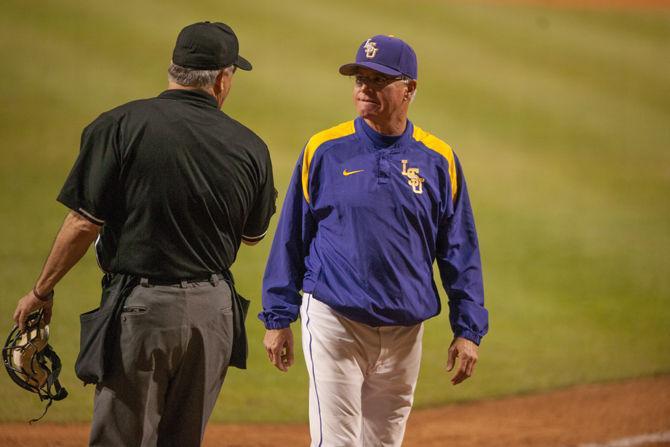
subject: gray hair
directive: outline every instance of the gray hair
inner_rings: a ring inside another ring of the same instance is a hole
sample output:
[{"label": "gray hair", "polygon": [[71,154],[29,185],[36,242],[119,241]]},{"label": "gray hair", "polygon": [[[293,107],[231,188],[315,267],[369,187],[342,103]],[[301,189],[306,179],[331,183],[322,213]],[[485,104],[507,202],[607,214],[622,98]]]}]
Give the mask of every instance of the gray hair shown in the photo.
[{"label": "gray hair", "polygon": [[222,69],[208,70],[198,70],[180,66],[171,62],[168,71],[168,77],[169,81],[186,87],[201,88],[209,88],[214,86],[216,79],[223,70],[231,74],[235,71],[233,65]]}]

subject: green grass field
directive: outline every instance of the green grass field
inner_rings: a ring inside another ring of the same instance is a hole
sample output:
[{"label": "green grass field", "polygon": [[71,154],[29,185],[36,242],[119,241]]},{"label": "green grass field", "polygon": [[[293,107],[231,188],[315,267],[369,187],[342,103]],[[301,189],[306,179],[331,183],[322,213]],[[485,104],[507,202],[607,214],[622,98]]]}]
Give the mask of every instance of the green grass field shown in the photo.
[{"label": "green grass field", "polygon": [[[224,110],[258,132],[271,148],[279,193],[283,197],[293,164],[307,138],[318,130],[352,118],[351,81],[337,74],[338,65],[352,60],[357,44],[376,33],[394,34],[411,42],[419,56],[419,90],[409,118],[453,145],[465,168],[481,241],[491,331],[482,344],[477,374],[463,385],[452,387],[444,370],[451,334],[445,314],[426,324],[423,365],[415,400],[418,407],[547,389],[573,384],[670,372],[670,11],[578,10],[419,0],[412,4],[385,0],[328,2],[216,1],[117,1],[112,4],[71,0],[31,2],[6,0],[0,16],[0,125],[2,160],[0,167],[0,334],[8,333],[16,300],[32,286],[66,210],[54,200],[77,154],[81,129],[103,111],[135,98],[154,96],[165,88],[167,67],[178,29],[197,20],[222,20],[232,25],[241,39],[241,53],[255,64],[252,73],[239,73]],[[278,373],[266,360],[262,344],[263,327],[254,316],[260,308],[260,280],[273,234],[257,247],[243,247],[234,268],[240,291],[254,300],[248,325],[251,349],[248,371],[231,370],[213,417],[217,421],[304,421],[307,416],[307,380],[300,352],[296,366],[287,374]],[[51,341],[64,362],[62,380],[71,397],[54,405],[46,419],[53,421],[86,421],[91,415],[93,388],[84,388],[72,372],[78,348],[78,314],[98,306],[100,274],[90,253],[58,287]],[[0,421],[22,421],[38,415],[42,408],[35,396],[21,390],[0,374],[0,395],[7,404],[0,406]]]}]

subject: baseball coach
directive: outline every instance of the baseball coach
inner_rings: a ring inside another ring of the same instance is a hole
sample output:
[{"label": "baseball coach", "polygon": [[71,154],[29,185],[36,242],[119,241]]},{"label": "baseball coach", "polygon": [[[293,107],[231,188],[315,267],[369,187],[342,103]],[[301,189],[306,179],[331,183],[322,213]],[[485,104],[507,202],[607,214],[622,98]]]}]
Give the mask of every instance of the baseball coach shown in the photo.
[{"label": "baseball coach", "polygon": [[263,312],[259,315],[267,328],[265,344],[269,359],[283,372],[293,363],[293,340],[290,324],[301,316],[303,351],[310,379],[309,412],[312,446],[400,446],[411,407],[421,359],[423,321],[440,313],[440,302],[431,267],[436,261],[449,299],[450,319],[454,337],[448,352],[448,370],[459,364],[452,382],[456,385],[472,375],[477,359],[478,345],[488,329],[488,317],[484,302],[479,246],[463,170],[457,156],[447,143],[411,122],[406,116],[417,89],[418,67],[414,50],[404,40],[379,34],[364,41],[358,49],[355,62],[341,66],[340,73],[354,77],[353,97],[358,118],[317,133],[309,139],[298,159],[284,204],[265,272],[263,288]]}]

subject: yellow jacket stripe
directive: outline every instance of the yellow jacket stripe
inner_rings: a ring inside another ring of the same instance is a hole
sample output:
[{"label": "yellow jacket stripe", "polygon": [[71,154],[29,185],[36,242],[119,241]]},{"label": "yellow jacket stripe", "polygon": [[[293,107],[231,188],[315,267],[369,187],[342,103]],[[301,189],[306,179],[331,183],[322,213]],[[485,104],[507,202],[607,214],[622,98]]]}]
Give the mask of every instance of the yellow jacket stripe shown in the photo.
[{"label": "yellow jacket stripe", "polygon": [[355,132],[354,121],[345,122],[326,130],[320,132],[311,137],[306,146],[303,154],[302,169],[302,185],[304,197],[307,203],[310,203],[309,188],[308,190],[310,165],[315,153],[325,142],[350,135]]},{"label": "yellow jacket stripe", "polygon": [[458,187],[456,169],[454,155],[453,151],[449,145],[440,139],[418,127],[414,126],[413,137],[415,140],[420,142],[430,149],[440,154],[448,160],[449,166],[449,173],[451,185],[452,186],[451,191],[452,200],[454,200],[456,196]]}]

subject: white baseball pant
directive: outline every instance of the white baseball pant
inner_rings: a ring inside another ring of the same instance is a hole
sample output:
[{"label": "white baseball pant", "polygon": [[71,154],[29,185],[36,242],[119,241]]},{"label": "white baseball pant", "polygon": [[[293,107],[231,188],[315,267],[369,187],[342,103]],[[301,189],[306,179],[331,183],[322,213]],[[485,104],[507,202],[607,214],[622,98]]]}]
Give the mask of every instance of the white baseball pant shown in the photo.
[{"label": "white baseball pant", "polygon": [[311,447],[392,446],[401,446],[406,424],[411,408],[421,360],[423,325],[373,327],[347,319],[306,292],[301,308],[301,318],[303,351],[310,379],[309,398],[309,411]]}]

